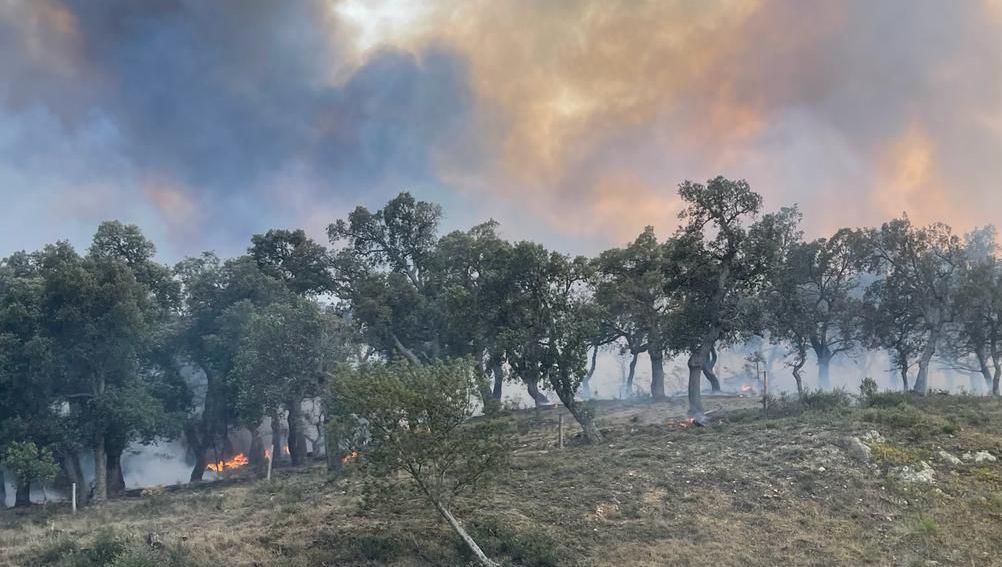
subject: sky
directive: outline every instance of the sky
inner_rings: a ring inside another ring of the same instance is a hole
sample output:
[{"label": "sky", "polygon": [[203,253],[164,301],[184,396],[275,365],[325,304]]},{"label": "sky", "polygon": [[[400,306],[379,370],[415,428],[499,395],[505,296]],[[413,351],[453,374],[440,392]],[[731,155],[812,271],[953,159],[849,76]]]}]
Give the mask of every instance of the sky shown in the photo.
[{"label": "sky", "polygon": [[401,190],[444,205],[446,229],[464,228],[493,217],[508,238],[537,240],[567,252],[590,253],[631,240],[648,224],[667,236],[677,224],[677,184],[721,175],[746,179],[771,208],[798,203],[808,236],[822,236],[842,226],[874,225],[906,211],[918,223],[945,221],[960,231],[1002,220],[1002,0],[509,0],[434,0],[423,2],[372,0],[0,0],[0,256],[65,238],[84,248],[98,223],[109,218],[139,224],[168,261],[209,249],[235,255],[247,247],[250,235],[272,228],[302,227],[323,242],[325,226],[360,204],[376,209]]}]

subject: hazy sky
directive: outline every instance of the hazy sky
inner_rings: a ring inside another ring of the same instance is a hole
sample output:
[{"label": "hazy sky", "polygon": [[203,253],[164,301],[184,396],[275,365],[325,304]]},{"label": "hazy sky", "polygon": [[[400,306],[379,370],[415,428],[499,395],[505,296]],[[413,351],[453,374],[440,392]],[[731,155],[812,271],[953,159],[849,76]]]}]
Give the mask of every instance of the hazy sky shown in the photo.
[{"label": "hazy sky", "polygon": [[254,233],[274,227],[304,227],[322,239],[325,225],[360,203],[377,207],[402,189],[444,204],[449,229],[495,217],[510,238],[532,238],[572,252],[590,252],[628,240],[650,223],[664,235],[675,227],[677,183],[723,175],[746,178],[771,207],[799,202],[809,235],[822,234],[842,225],[874,224],[906,210],[919,222],[942,220],[961,228],[1002,221],[1002,0],[874,0],[480,1],[394,2],[374,0],[0,0],[0,255],[64,238],[84,246],[98,221],[113,218],[139,223],[169,260],[207,248],[236,254]]}]

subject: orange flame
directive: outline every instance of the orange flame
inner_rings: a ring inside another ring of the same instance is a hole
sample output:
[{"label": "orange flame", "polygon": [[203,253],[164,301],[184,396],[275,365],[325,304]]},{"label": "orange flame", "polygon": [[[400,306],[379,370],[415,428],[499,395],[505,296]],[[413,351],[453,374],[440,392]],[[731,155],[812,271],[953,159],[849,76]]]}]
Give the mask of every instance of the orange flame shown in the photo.
[{"label": "orange flame", "polygon": [[357,462],[359,458],[359,451],[353,451],[348,454],[344,455],[341,460],[342,464],[345,464]]},{"label": "orange flame", "polygon": [[751,384],[743,384],[740,389],[741,392],[745,393],[749,393],[753,392],[754,388]]},{"label": "orange flame", "polygon": [[221,472],[227,469],[239,468],[248,464],[249,462],[248,458],[242,453],[240,453],[228,460],[222,460],[207,465],[207,469],[213,472]]}]

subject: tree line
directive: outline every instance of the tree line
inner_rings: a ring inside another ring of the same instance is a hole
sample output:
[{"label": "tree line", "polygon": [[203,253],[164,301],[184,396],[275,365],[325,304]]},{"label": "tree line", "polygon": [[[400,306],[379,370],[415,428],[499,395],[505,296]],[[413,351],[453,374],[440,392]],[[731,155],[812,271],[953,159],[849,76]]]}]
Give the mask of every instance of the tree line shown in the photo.
[{"label": "tree line", "polygon": [[[182,438],[194,460],[191,481],[200,480],[216,455],[228,453],[229,432],[243,428],[251,432],[251,462],[282,452],[282,423],[292,463],[304,462],[311,428],[321,438],[339,374],[382,360],[422,367],[460,358],[470,361],[480,378],[477,396],[484,411],[497,407],[505,384],[520,383],[538,405],[547,403],[550,390],[575,418],[590,442],[603,437],[579,395],[594,373],[599,349],[616,349],[631,358],[627,380],[631,388],[639,355],[647,353],[651,366],[650,396],[665,398],[665,359],[687,361],[689,414],[701,421],[704,380],[712,392],[721,388],[715,369],[717,353],[756,338],[782,347],[799,392],[804,390],[803,369],[813,357],[821,388],[828,387],[832,360],[862,350],[888,351],[906,389],[927,393],[932,361],[978,373],[995,396],[1002,376],[1002,271],[991,226],[960,236],[943,223],[916,227],[905,215],[874,228],[844,228],[825,238],[804,240],[796,206],[764,212],[762,198],[744,182],[717,177],[704,184],[685,181],[677,190],[683,205],[677,230],[660,241],[649,226],[634,241],[591,258],[563,254],[533,242],[504,240],[495,221],[440,235],[441,207],[402,193],[374,212],[362,206],[328,226],[329,247],[312,240],[301,230],[273,230],[253,236],[246,254],[223,260],[210,251],[167,267],[156,259],[155,248],[137,226],[103,222],[84,254],[62,241],[0,261],[0,463],[16,478],[18,503],[26,504],[31,483],[61,476],[86,487],[84,470],[94,470],[93,490],[80,495],[100,501],[125,491],[120,458],[128,445]],[[260,431],[266,420],[272,424],[272,448],[264,447]],[[320,406],[316,422],[303,414],[306,403]],[[335,439],[331,455],[344,449]]]}]

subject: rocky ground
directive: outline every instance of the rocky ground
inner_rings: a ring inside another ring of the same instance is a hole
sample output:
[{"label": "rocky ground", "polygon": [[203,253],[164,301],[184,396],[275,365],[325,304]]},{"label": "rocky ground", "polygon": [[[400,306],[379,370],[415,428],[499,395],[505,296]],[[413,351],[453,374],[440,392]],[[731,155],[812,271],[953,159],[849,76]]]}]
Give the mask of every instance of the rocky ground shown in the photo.
[{"label": "rocky ground", "polygon": [[[1002,565],[1002,403],[992,399],[938,395],[918,399],[896,394],[876,396],[864,407],[842,395],[814,395],[804,404],[775,399],[766,413],[757,398],[726,396],[708,398],[709,426],[690,428],[684,419],[685,401],[596,403],[594,410],[607,440],[599,446],[583,445],[566,413],[567,446],[556,447],[560,409],[513,412],[521,438],[512,469],[491,488],[457,501],[455,511],[490,555],[511,565]],[[408,491],[369,499],[360,473],[332,480],[320,466],[299,470],[280,470],[272,483],[250,478],[168,492],[162,491],[89,508],[72,517],[62,504],[0,514],[0,563],[19,565],[462,565],[468,560],[447,527]]]}]

